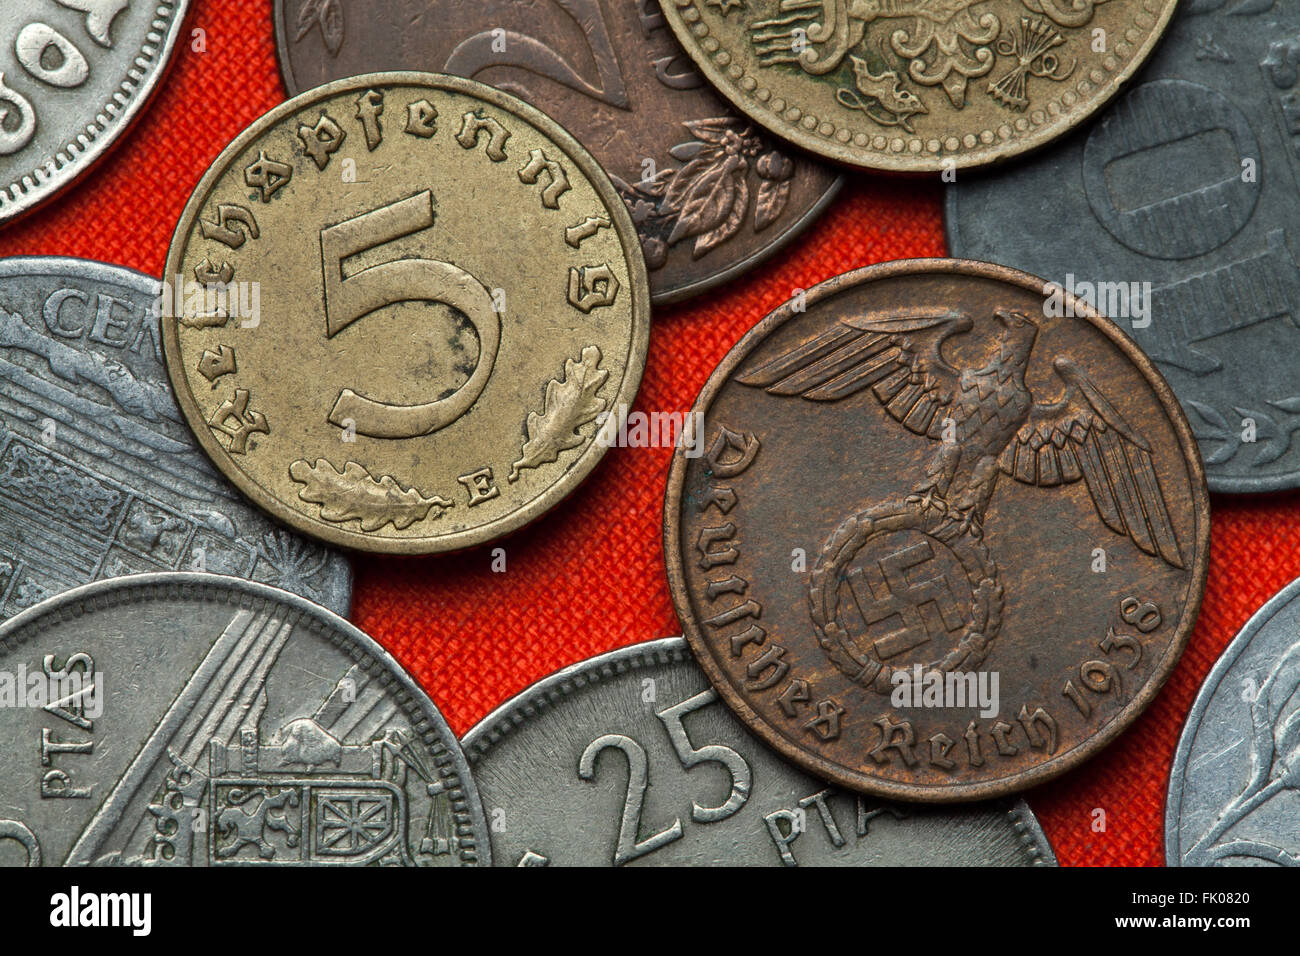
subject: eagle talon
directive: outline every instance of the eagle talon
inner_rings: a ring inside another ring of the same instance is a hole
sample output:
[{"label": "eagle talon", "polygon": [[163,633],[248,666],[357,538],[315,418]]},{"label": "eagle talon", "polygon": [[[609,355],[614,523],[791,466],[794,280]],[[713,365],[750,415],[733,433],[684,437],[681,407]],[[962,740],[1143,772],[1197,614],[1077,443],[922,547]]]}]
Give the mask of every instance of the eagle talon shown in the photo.
[{"label": "eagle talon", "polygon": [[922,494],[914,494],[907,496],[906,502],[913,504],[919,504],[922,512],[934,510],[941,514],[946,515],[949,510],[947,503],[943,498],[936,494],[934,488],[929,488]]},{"label": "eagle talon", "polygon": [[954,513],[959,518],[957,525],[959,533],[969,533],[978,538],[982,538],[982,525],[978,517],[978,509],[974,507],[955,509]]}]

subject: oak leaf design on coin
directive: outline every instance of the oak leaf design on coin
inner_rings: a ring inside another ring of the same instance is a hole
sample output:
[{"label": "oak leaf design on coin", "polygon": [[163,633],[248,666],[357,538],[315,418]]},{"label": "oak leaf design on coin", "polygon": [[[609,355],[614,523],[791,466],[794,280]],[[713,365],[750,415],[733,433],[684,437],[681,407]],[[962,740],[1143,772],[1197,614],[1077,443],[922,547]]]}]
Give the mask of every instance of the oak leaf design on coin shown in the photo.
[{"label": "oak leaf design on coin", "polygon": [[1251,858],[1279,865],[1300,866],[1300,855],[1258,838],[1224,838],[1227,833],[1257,809],[1284,792],[1300,790],[1300,643],[1295,643],[1282,657],[1259,688],[1250,707],[1252,730],[1251,774],[1244,788],[1222,808],[1209,829],[1189,848],[1185,862],[1192,865],[1215,865],[1230,858]]}]

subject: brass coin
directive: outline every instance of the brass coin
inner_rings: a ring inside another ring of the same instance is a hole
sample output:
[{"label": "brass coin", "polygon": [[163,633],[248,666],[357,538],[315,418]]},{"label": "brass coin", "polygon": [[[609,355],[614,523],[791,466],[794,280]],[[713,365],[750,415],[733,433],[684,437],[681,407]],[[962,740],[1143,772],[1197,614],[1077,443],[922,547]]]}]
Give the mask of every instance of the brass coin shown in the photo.
[{"label": "brass coin", "polygon": [[993,164],[1044,145],[1081,123],[1113,97],[1141,65],[1161,37],[1177,0],[662,0],[665,16],[698,68],[735,106],[772,132],[820,156],[858,167],[897,172],[933,172]]},{"label": "brass coin", "polygon": [[691,646],[713,685],[751,731],[813,775],[880,797],[938,803],[1004,796],[1054,777],[1096,753],[1137,718],[1174,668],[1197,618],[1208,564],[1208,493],[1194,436],[1168,385],[1130,339],[1081,301],[1047,290],[1041,280],[1003,267],[961,260],[913,260],[871,267],[830,279],[766,317],[728,353],[697,399],[703,455],[674,454],[665,507],[665,554],[674,602]]},{"label": "brass coin", "polygon": [[172,240],[166,273],[163,337],[168,370],[186,418],[216,466],[258,505],[305,534],[353,549],[404,554],[442,552],[483,543],[515,529],[552,507],[580,483],[606,450],[595,438],[600,414],[633,401],[643,370],[649,330],[648,280],[636,230],[614,187],[589,154],[555,122],[524,102],[471,80],[399,71],[340,80],[296,97],[257,120],[220,155],[192,195]]},{"label": "brass coin", "polygon": [[703,293],[757,266],[786,246],[828,206],[840,186],[838,171],[787,149],[733,111],[692,68],[653,0],[372,0],[361,6],[330,0],[275,0],[273,13],[280,70],[290,94],[342,77],[381,70],[429,69],[483,81],[522,98],[558,121],[589,149],[612,178],[634,217],[646,255],[653,304],[659,306]]}]

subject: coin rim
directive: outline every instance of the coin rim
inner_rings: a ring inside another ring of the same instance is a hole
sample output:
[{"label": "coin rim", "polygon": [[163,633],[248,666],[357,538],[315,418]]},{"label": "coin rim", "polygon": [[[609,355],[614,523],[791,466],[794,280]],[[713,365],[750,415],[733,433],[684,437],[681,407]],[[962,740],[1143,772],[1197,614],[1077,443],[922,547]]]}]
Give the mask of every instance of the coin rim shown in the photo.
[{"label": "coin rim", "polygon": [[1179,830],[1180,814],[1188,763],[1197,733],[1211,702],[1228,673],[1254,640],[1284,608],[1300,599],[1300,577],[1286,585],[1255,611],[1219,656],[1198,690],[1193,704],[1184,721],[1172,763],[1166,799],[1165,818],[1165,864],[1172,867],[1184,867],[1179,850]]},{"label": "coin rim", "polygon": [[[161,282],[157,278],[134,268],[98,260],[69,256],[16,255],[0,257],[0,280],[11,278],[20,279],[34,278],[33,271],[52,277],[72,276],[90,282],[101,282],[123,286],[151,298],[157,303],[161,294]],[[355,573],[348,555],[335,551],[326,551],[328,563],[342,562],[345,573],[341,590],[341,606],[345,612],[350,612],[355,595]],[[228,477],[218,472],[216,477],[229,483]],[[228,575],[239,580],[252,580],[238,575]],[[272,520],[273,527],[281,527],[280,522]],[[0,616],[0,624],[10,620]],[[291,533],[299,534],[292,529],[285,529]],[[165,360],[161,364],[166,373]],[[197,443],[193,450],[198,451]]]},{"label": "coin rim", "polygon": [[[1206,469],[1207,484],[1211,493],[1241,495],[1264,494],[1293,490],[1300,487],[1300,466],[1279,474],[1258,477],[1242,474],[1221,474],[1222,465],[1211,464]],[[951,253],[959,253],[963,244],[960,239],[961,231],[957,209],[959,184],[955,182],[945,185],[943,203],[943,222],[945,247]],[[1172,77],[1153,77],[1142,82],[1151,82]],[[1064,148],[1065,144],[1060,142],[1053,148]],[[1138,253],[1133,253],[1137,257],[1148,258]]]},{"label": "coin rim", "polygon": [[[227,172],[234,158],[285,118],[341,93],[385,86],[421,86],[478,99],[518,117],[552,140],[588,179],[609,210],[628,265],[632,314],[624,376],[609,406],[632,405],[638,393],[648,353],[650,309],[646,268],[640,242],[625,203],[589,152],[553,120],[524,101],[480,83],[444,74],[401,71],[365,74],[338,80],[299,94],[257,118],[219,153],[190,195],[169,244],[163,282],[181,274],[180,268],[194,224],[210,199],[215,183]],[[253,480],[234,461],[209,428],[187,383],[176,317],[161,316],[164,362],[183,414],[199,444],[220,472],[259,508],[300,533],[336,546],[374,554],[425,555],[446,553],[489,543],[525,526],[559,504],[583,482],[608,450],[593,439],[547,488],[502,518],[461,531],[417,537],[382,536],[335,526],[281,501]],[[524,422],[518,426],[522,440]]]},{"label": "coin rim", "polygon": [[[52,156],[47,156],[42,163],[11,179],[0,192],[10,198],[10,203],[0,207],[0,229],[22,218],[77,184],[123,140],[159,91],[161,80],[171,67],[182,26],[190,11],[190,0],[164,0],[173,6],[174,13],[168,32],[159,46],[151,70],[145,72],[127,103],[113,114],[101,107],[90,110],[90,122],[75,129],[75,142],[67,142]],[[57,163],[58,153],[65,153],[85,137],[86,125],[94,128],[97,134],[65,164],[58,165],[54,174],[43,181],[37,177],[52,162]],[[154,22],[158,21],[157,2],[149,4],[151,21],[145,32],[145,40],[127,62],[123,82],[130,80],[132,70],[137,68]],[[119,82],[108,102],[115,102],[123,84]],[[13,199],[15,187],[21,189],[21,199]],[[22,185],[29,180],[34,184],[30,189]],[[20,168],[29,168],[25,162]],[[0,177],[1,183],[9,177]]]},{"label": "coin rim", "polygon": [[[535,682],[494,709],[463,736],[460,743],[472,768],[490,752],[495,745],[533,718],[609,678],[640,669],[682,663],[698,665],[684,637],[669,637],[636,644],[599,654],[568,666]],[[1059,866],[1054,850],[1039,821],[1022,797],[998,800],[1027,856],[1029,866]],[[756,865],[756,861],[736,861],[736,865]],[[497,865],[509,865],[499,859]]]},{"label": "coin rim", "polygon": [[[719,665],[694,616],[692,598],[686,582],[680,536],[682,491],[689,462],[680,446],[674,452],[665,494],[664,517],[664,557],[673,604],[697,659],[720,696],[753,734],[813,775],[869,795],[928,803],[949,803],[1010,795],[1052,779],[1087,761],[1127,729],[1154,698],[1175,668],[1194,628],[1202,601],[1208,568],[1210,527],[1209,498],[1200,453],[1188,422],[1170,387],[1150,360],[1111,322],[1082,300],[1065,295],[1077,315],[1121,351],[1147,380],[1181,445],[1189,479],[1195,523],[1195,544],[1188,603],[1183,606],[1178,627],[1148,682],[1102,729],[1085,737],[1071,749],[1020,772],[979,782],[929,785],[899,783],[856,772],[792,743],[751,708]],[[795,313],[792,300],[784,303],[749,330],[725,355],[698,395],[690,411],[706,415],[716,395],[727,385],[739,364],[775,330],[824,299],[878,280],[917,275],[955,275],[998,281],[1041,295],[1047,283],[1027,273],[992,263],[958,259],[928,258],[899,260],[864,267],[830,278],[806,291],[804,308]]]},{"label": "coin rim", "polygon": [[[714,290],[742,276],[770,259],[800,236],[825,213],[845,185],[845,175],[832,166],[827,168],[835,177],[816,202],[772,240],[756,248],[750,255],[735,261],[725,269],[693,281],[656,292],[651,288],[650,305],[659,307],[677,304]],[[293,74],[287,18],[286,0],[273,0],[273,30],[275,39],[277,68],[283,86],[291,97],[304,91]],[[648,272],[648,282],[654,287],[653,274]],[[805,157],[805,162],[818,163],[814,157]],[[730,105],[723,99],[723,106]]]},{"label": "coin rim", "polygon": [[157,301],[162,288],[158,279],[135,268],[76,256],[42,255],[25,255],[0,256],[0,278],[29,278],[30,274],[25,267],[46,271],[57,274],[70,274],[88,281],[104,281],[120,284]]},{"label": "coin rim", "polygon": [[775,136],[817,156],[855,169],[894,173],[921,174],[992,167],[1042,148],[1080,126],[1088,123],[1125,88],[1146,62],[1164,35],[1182,0],[1164,0],[1164,7],[1144,42],[1123,69],[1111,74],[1104,93],[1091,99],[1088,109],[1080,111],[1069,125],[1045,123],[1032,134],[1002,143],[954,154],[938,156],[888,153],[878,150],[852,149],[827,138],[784,125],[778,129],[771,122],[772,114],[752,102],[748,96],[739,92],[712,59],[701,51],[674,0],[663,0],[662,6],[665,18],[693,64],[716,90],[738,110]]},{"label": "coin rim", "polygon": [[[448,790],[454,805],[457,794],[465,803],[466,823],[457,823],[458,840],[472,840],[467,860],[464,847],[458,848],[462,866],[491,866],[491,851],[486,816],[462,746],[431,697],[383,647],[344,618],[302,596],[253,581],[208,573],[190,572],[153,572],[99,580],[59,593],[0,623],[0,652],[17,653],[19,647],[43,633],[41,624],[51,625],[117,606],[138,606],[142,599],[194,599],[209,602],[223,600],[235,607],[247,607],[254,601],[285,605],[320,624],[339,638],[335,645],[343,650],[350,644],[377,663],[390,679],[383,684],[386,690],[396,683],[431,727],[423,733],[412,720],[412,727],[428,748],[430,736],[443,745],[459,780],[459,788]],[[22,642],[14,640],[30,629]]]}]

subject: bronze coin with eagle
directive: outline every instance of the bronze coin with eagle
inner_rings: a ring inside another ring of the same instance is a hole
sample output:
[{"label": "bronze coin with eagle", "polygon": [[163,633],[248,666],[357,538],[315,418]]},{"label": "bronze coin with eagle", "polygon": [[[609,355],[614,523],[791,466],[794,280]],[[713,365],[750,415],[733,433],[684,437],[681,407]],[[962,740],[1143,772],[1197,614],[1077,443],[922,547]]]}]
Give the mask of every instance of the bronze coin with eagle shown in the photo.
[{"label": "bronze coin with eagle", "polygon": [[727,354],[698,397],[699,439],[674,455],[665,508],[665,553],[674,601],[691,646],[717,691],[753,732],[812,774],[879,797],[934,802],[980,799],[1022,790],[1079,765],[1119,735],[1152,700],[1176,664],[1197,618],[1208,567],[1209,503],[1203,468],[1190,427],[1165,380],[1134,344],[1086,303],[1028,274],[986,263],[937,259],[894,262],[841,275],[800,294],[760,322]]}]

